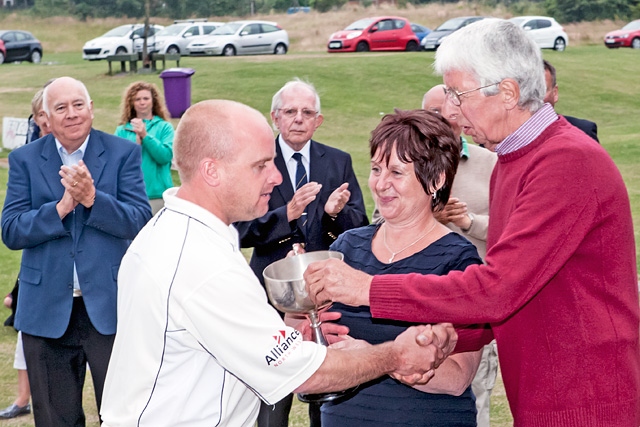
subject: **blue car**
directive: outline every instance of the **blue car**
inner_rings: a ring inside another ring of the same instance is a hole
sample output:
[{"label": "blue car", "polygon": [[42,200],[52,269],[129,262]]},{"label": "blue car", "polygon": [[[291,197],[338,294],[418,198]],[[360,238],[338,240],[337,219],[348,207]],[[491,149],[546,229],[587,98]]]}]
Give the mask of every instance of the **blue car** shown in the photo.
[{"label": "blue car", "polygon": [[420,41],[421,42],[424,37],[428,35],[431,31],[430,29],[419,24],[413,23],[411,23],[411,28],[412,30],[416,35]]}]

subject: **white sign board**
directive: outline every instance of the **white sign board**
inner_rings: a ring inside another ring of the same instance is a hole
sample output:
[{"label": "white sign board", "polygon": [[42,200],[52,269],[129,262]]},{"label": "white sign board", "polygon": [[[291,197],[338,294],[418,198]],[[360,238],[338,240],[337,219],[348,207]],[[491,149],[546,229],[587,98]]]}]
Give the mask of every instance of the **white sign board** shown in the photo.
[{"label": "white sign board", "polygon": [[15,149],[25,144],[28,131],[28,119],[24,118],[3,117],[3,130],[2,139],[3,147],[7,149]]}]

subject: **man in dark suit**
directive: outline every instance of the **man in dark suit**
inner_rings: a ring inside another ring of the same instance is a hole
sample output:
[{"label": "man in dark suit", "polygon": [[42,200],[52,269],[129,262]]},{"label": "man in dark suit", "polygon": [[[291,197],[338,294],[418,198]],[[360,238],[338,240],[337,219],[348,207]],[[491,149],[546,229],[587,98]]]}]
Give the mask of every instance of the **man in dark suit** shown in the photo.
[{"label": "man in dark suit", "polygon": [[2,216],[2,239],[10,249],[23,250],[19,279],[21,284],[14,327],[23,332],[23,341],[33,399],[35,426],[85,426],[85,418],[82,406],[82,392],[87,362],[90,366],[98,410],[100,406],[104,380],[116,329],[116,279],[120,262],[130,242],[151,216],[140,167],[141,157],[140,147],[127,141],[92,129],[93,106],[85,86],[79,81],[69,77],[60,77],[45,89],[43,102],[53,133],[18,149],[9,154],[9,178]]},{"label": "man in dark suit", "polygon": [[[545,73],[546,89],[544,100],[544,102],[550,103],[553,107],[557,103],[559,98],[555,67],[546,60],[543,60]],[[565,115],[564,117],[574,126],[581,130],[597,142],[599,142],[597,134],[597,126],[594,122],[587,120]]]},{"label": "man in dark suit", "polygon": [[[250,263],[251,268],[263,284],[262,270],[271,263],[282,258],[298,243],[308,251],[326,250],[339,234],[349,229],[368,224],[362,193],[354,173],[350,154],[319,143],[311,139],[315,131],[323,122],[318,94],[311,84],[295,79],[284,85],[273,97],[271,111],[271,120],[280,133],[276,141],[276,153],[275,163],[283,178],[283,182],[272,191],[268,213],[253,221],[236,224],[240,235],[241,247],[254,247]],[[262,405],[258,421],[260,427],[286,426],[292,401],[289,396],[274,407]],[[313,425],[319,425],[319,412],[312,404],[309,410]],[[299,162],[303,165],[305,169],[300,169]],[[301,156],[298,161],[296,153]]]}]

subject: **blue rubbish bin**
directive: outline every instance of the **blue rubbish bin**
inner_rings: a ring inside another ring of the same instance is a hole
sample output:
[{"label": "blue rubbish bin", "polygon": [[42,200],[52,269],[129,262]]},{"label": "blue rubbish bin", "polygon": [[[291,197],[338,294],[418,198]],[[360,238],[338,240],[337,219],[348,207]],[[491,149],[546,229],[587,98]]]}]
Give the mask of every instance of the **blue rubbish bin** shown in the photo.
[{"label": "blue rubbish bin", "polygon": [[191,77],[196,71],[190,68],[171,68],[163,71],[160,76],[163,81],[164,91],[166,104],[172,118],[180,118],[186,110],[190,107],[191,101]]}]

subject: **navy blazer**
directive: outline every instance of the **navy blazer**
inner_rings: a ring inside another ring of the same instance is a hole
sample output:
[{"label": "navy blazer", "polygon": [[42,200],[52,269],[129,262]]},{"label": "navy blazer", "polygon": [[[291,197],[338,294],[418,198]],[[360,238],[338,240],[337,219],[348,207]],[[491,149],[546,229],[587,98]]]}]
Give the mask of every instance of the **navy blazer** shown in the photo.
[{"label": "navy blazer", "polygon": [[35,336],[54,338],[62,337],[68,326],[73,304],[73,266],[75,262],[86,309],[93,325],[100,334],[114,334],[116,330],[117,275],[121,260],[131,241],[151,217],[151,211],[146,194],[141,169],[141,148],[132,142],[92,129],[83,159],[91,174],[97,190],[94,205],[88,209],[80,204],[61,221],[55,206],[65,192],[58,173],[62,164],[54,139],[51,134],[13,151],[9,155],[9,177],[6,197],[1,220],[3,241],[10,249],[23,250],[19,276],[20,286],[15,322],[16,329]]},{"label": "navy blazer", "polygon": [[[320,192],[314,201],[309,204],[307,210],[308,219],[305,232],[299,229],[296,220],[289,222],[287,218],[286,204],[293,198],[294,191],[280,147],[276,140],[276,154],[275,163],[283,178],[283,182],[273,190],[269,204],[269,211],[264,216],[253,221],[236,223],[240,236],[241,247],[254,248],[250,263],[252,270],[264,284],[262,273],[265,267],[274,261],[284,258],[292,248],[293,243],[305,242],[307,251],[327,250],[339,234],[347,230],[368,224],[363,196],[352,166],[351,156],[347,153],[312,140],[310,142],[310,181],[322,184]],[[349,182],[350,200],[334,220],[324,212],[324,206],[332,192],[345,182]]]}]

